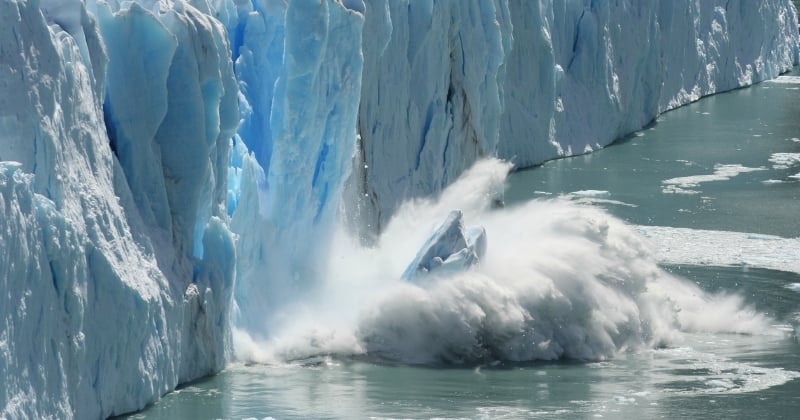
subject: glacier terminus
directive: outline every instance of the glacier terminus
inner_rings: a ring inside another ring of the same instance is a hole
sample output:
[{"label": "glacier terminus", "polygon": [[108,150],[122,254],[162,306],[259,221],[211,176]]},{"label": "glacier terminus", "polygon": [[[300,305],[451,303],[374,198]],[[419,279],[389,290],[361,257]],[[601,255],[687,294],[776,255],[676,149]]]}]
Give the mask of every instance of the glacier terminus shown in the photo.
[{"label": "glacier terminus", "polygon": [[[139,410],[184,383],[219,372],[234,359],[259,362],[312,355],[314,349],[283,335],[314,301],[324,308],[323,290],[372,299],[387,310],[346,320],[356,326],[312,337],[320,352],[367,353],[407,363],[468,363],[489,358],[518,361],[565,359],[600,360],[627,346],[658,343],[672,326],[660,324],[669,292],[698,295],[694,288],[664,275],[635,231],[595,210],[537,202],[502,210],[502,184],[511,170],[597,150],[649,124],[662,113],[709,95],[775,78],[800,63],[797,10],[790,0],[700,0],[3,0],[0,9],[0,418],[103,418]],[[572,261],[589,256],[593,272],[577,273],[556,263],[550,271],[515,257],[510,220],[527,236],[575,238],[584,248],[566,249],[524,242],[555,261]],[[541,305],[566,306],[571,299],[617,308],[584,324],[592,310],[558,313],[572,328],[556,332],[556,315],[533,315]],[[411,334],[413,318],[392,318],[392,310],[405,315],[427,310],[451,336],[433,344]],[[391,294],[370,294],[361,286],[334,278],[391,278]],[[537,287],[510,280],[509,290],[496,287],[497,279],[510,278],[509,267],[539,280]],[[564,288],[549,278],[575,278],[585,286]],[[367,261],[373,266],[336,277]],[[253,348],[275,345],[267,357]],[[687,314],[697,302],[686,297]]]}]

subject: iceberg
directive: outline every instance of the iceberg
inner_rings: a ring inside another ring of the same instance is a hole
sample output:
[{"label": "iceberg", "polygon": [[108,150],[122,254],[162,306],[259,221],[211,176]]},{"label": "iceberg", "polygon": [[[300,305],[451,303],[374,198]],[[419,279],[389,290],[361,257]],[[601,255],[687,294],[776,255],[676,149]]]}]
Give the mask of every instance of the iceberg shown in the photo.
[{"label": "iceberg", "polygon": [[[789,0],[766,0],[756,9],[743,0],[607,2],[588,1],[462,0],[7,0],[0,3],[0,288],[0,377],[0,418],[101,418],[140,409],[179,384],[221,370],[232,356],[233,330],[266,339],[292,315],[296,304],[323,283],[340,218],[348,218],[366,243],[375,242],[401,204],[412,198],[438,196],[467,169],[484,157],[501,157],[522,168],[549,159],[592,151],[652,121],[660,113],[706,95],[772,78],[799,62],[797,12]],[[408,281],[439,270],[467,271],[487,250],[484,229],[462,227],[466,211],[454,213],[418,253],[406,271]]]}]

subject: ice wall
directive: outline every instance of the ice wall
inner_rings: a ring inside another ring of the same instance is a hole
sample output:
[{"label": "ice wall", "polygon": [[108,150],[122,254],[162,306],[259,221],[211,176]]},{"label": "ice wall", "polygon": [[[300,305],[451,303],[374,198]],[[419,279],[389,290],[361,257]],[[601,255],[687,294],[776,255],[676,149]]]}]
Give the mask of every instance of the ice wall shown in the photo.
[{"label": "ice wall", "polygon": [[797,15],[789,0],[629,1],[618,2],[581,0],[557,1],[399,1],[371,0],[367,2],[364,77],[359,118],[360,160],[354,182],[360,184],[358,210],[367,224],[381,227],[403,199],[439,192],[479,156],[497,156],[512,160],[519,168],[534,165],[546,160],[595,150],[649,123],[662,112],[708,95],[774,77],[798,62]]},{"label": "ice wall", "polygon": [[320,277],[319,269],[326,252],[335,217],[339,208],[342,186],[349,174],[356,138],[356,123],[362,66],[361,40],[364,5],[359,1],[323,1],[297,0],[285,4],[278,2],[259,2],[238,8],[238,17],[229,33],[232,37],[236,73],[241,86],[242,122],[237,139],[237,153],[232,160],[236,176],[232,228],[239,236],[239,254],[236,300],[238,306],[237,325],[255,335],[267,335],[272,319],[281,317],[282,306],[309,291]]},{"label": "ice wall", "polygon": [[[509,61],[507,108],[503,120],[499,154],[524,167],[557,157],[579,154],[596,149],[649,123],[660,113],[711,94],[743,86],[774,77],[790,68],[798,60],[796,21],[795,13],[788,1],[749,2],[745,1],[675,1],[671,2],[642,1],[638,2],[568,2],[547,8],[538,7],[532,2],[512,2],[512,17],[516,37],[517,31],[527,31],[537,42],[516,42]],[[525,74],[534,64],[538,65],[541,83],[532,82]],[[539,54],[543,49],[550,60],[542,60]]]},{"label": "ice wall", "polygon": [[100,418],[139,409],[178,384],[222,369],[230,342],[228,325],[235,261],[234,240],[224,221],[229,141],[237,122],[235,83],[224,30],[219,23],[184,2],[158,4],[154,12],[131,2],[122,6],[90,2],[91,15],[80,1],[11,0],[0,3],[0,233],[0,323],[0,418]]},{"label": "ice wall", "polygon": [[359,149],[361,162],[355,165],[355,182],[362,184],[357,196],[367,202],[360,207],[368,224],[374,226],[387,220],[397,204],[405,198],[437,193],[480,157],[494,155],[499,141],[499,124],[504,102],[505,62],[512,45],[512,30],[507,1],[413,1],[369,0],[367,6],[364,45],[365,65],[358,127],[361,138]]}]

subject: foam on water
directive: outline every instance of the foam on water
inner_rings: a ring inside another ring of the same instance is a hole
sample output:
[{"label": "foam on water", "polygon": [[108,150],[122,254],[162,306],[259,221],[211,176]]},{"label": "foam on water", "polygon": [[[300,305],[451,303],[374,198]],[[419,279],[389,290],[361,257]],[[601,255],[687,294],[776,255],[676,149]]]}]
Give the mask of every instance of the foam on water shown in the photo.
[{"label": "foam on water", "polygon": [[[768,319],[746,306],[739,296],[707,295],[695,285],[660,270],[655,254],[637,232],[600,209],[575,204],[566,199],[538,200],[502,209],[490,208],[503,189],[510,164],[490,159],[477,164],[435,200],[416,200],[403,205],[373,248],[361,247],[342,232],[325,267],[326,280],[299,302],[288,305],[284,323],[268,341],[256,342],[241,331],[236,334],[238,356],[245,361],[280,362],[328,354],[369,356],[415,364],[473,364],[500,360],[519,361],[559,359],[604,360],[621,350],[680,343],[684,331],[730,332],[751,334],[776,333]],[[413,284],[401,280],[402,272],[429,235],[452,209],[462,209],[466,223],[485,226],[488,238],[488,249],[482,264],[462,272],[433,275]]]}]

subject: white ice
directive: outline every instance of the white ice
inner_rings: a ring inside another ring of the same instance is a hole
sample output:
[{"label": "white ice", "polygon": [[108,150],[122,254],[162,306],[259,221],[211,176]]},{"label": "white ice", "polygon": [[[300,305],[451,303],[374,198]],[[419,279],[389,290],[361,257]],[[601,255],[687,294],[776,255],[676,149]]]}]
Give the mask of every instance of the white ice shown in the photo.
[{"label": "white ice", "polygon": [[657,258],[662,262],[672,264],[687,264],[717,266],[730,266],[762,268],[800,273],[800,238],[786,238],[768,235],[736,232],[714,231],[680,228],[648,226],[637,226],[636,230],[651,241],[655,246]]},{"label": "white ice", "polygon": [[747,167],[737,164],[716,164],[714,167],[714,173],[706,175],[695,175],[668,179],[662,181],[662,192],[666,194],[698,194],[701,192],[697,188],[703,183],[711,182],[726,181],[740,174],[745,173],[766,170],[762,167],[757,168]]}]

